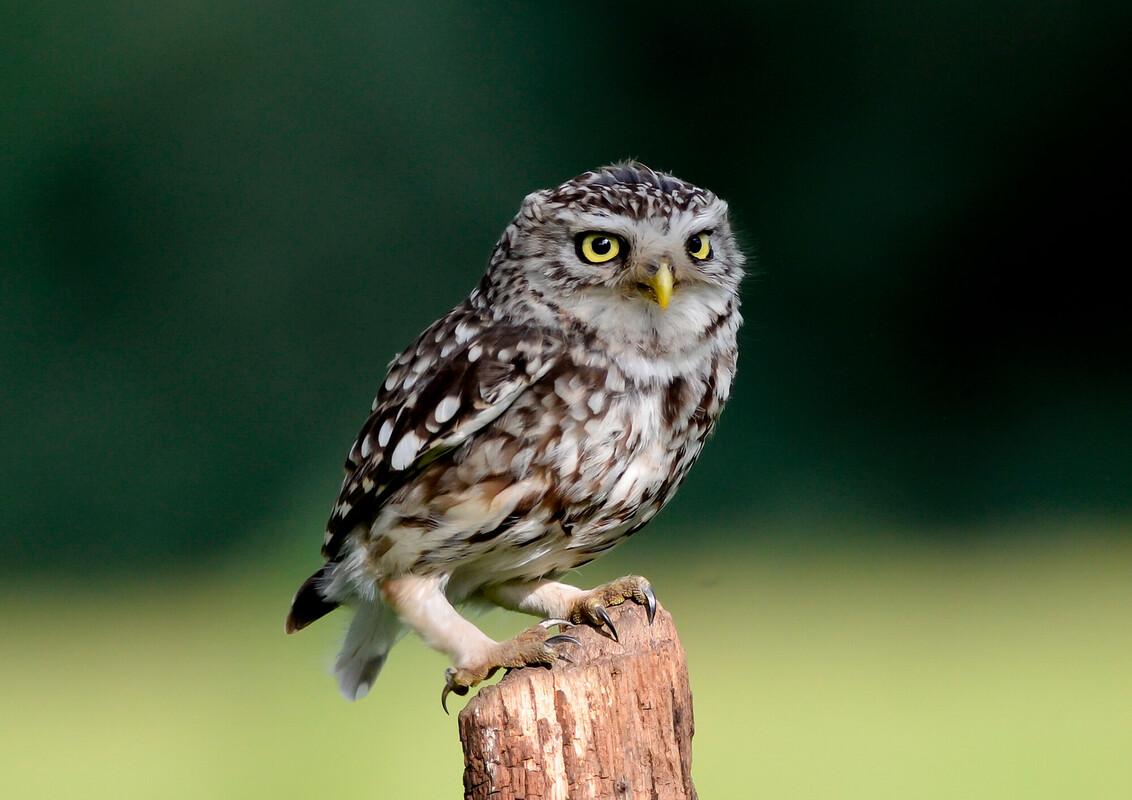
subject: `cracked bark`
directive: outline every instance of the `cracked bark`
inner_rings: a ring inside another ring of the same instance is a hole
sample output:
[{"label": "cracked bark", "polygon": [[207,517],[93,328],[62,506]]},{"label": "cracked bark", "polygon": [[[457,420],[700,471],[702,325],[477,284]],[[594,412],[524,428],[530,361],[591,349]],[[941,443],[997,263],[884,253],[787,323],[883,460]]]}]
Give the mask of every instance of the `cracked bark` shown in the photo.
[{"label": "cracked bark", "polygon": [[609,610],[620,635],[620,644],[584,625],[569,630],[583,642],[583,647],[565,646],[564,651],[576,664],[560,663],[551,670],[528,668],[511,672],[500,683],[481,689],[459,715],[459,728],[465,756],[465,800],[594,800],[599,799],[694,800],[696,794],[691,778],[691,742],[694,730],[691,697],[684,653],[669,614],[660,608],[651,627],[642,608],[627,604]]}]

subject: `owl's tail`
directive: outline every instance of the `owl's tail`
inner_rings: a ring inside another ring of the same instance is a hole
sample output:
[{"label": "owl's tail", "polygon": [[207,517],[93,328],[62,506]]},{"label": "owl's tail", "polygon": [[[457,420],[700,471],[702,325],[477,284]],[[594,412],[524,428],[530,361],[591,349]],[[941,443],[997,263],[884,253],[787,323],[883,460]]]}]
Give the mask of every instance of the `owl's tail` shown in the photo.
[{"label": "owl's tail", "polygon": [[335,664],[335,669],[340,691],[346,699],[353,701],[363,698],[370,690],[387,657],[389,651],[402,633],[402,625],[392,610],[379,599],[360,601]]},{"label": "owl's tail", "polygon": [[290,634],[302,629],[339,607],[338,601],[327,598],[322,592],[331,572],[337,565],[333,562],[328,562],[306,580],[295,594],[285,624],[285,633]]}]

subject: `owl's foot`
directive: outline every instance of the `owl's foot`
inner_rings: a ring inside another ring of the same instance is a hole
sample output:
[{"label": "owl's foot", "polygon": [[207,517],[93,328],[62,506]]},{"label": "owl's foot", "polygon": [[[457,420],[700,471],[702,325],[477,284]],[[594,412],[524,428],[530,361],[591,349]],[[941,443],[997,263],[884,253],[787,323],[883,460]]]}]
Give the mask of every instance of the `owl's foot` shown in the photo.
[{"label": "owl's foot", "polygon": [[618,633],[606,608],[619,605],[629,600],[645,606],[649,623],[652,624],[655,616],[657,604],[655,595],[648,580],[640,576],[626,576],[595,588],[585,594],[576,602],[568,615],[569,620],[574,623],[591,625],[599,631],[608,630],[610,636],[614,641],[618,641]]},{"label": "owl's foot", "polygon": [[581,641],[572,636],[561,634],[552,634],[549,628],[553,625],[570,625],[568,621],[551,619],[527,629],[513,639],[498,643],[481,663],[457,667],[449,667],[445,674],[446,683],[441,696],[442,707],[447,714],[446,700],[450,692],[462,696],[466,695],[471,687],[489,678],[500,668],[511,669],[533,666],[542,666],[549,669],[557,660],[570,662],[569,658],[557,651],[556,646],[567,644],[581,645]]}]

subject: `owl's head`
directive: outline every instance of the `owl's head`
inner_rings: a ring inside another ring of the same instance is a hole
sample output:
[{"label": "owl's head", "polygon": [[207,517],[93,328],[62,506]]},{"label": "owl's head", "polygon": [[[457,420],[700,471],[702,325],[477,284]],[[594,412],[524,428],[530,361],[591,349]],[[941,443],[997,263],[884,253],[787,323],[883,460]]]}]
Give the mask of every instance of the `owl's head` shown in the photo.
[{"label": "owl's head", "polygon": [[521,304],[548,322],[580,326],[606,340],[670,349],[693,332],[710,327],[722,314],[735,311],[744,262],[729,225],[727,204],[710,192],[637,163],[622,163],[587,172],[557,187],[530,194],[498,244],[487,276],[499,304]]}]

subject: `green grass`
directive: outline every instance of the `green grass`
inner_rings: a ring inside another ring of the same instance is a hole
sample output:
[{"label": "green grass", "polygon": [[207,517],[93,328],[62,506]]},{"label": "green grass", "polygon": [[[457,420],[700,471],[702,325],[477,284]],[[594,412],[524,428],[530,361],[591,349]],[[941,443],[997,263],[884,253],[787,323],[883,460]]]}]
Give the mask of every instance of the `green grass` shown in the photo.
[{"label": "green grass", "polygon": [[[961,551],[905,547],[783,553],[752,546],[737,554],[716,547],[655,556],[643,540],[574,577],[592,584],[627,571],[646,571],[677,622],[689,657],[696,706],[694,777],[704,798],[1128,798],[1132,789],[1132,545],[1098,541],[1071,545],[1014,543]],[[327,671],[344,619],[323,623],[293,638],[282,634],[282,615],[302,568],[285,567],[268,577],[231,574],[156,580],[86,591],[8,584],[2,599],[7,613],[0,673],[0,797],[164,798],[459,797],[462,765],[454,718],[444,717],[438,702],[444,660],[410,637],[399,645],[370,698],[353,706],[339,699]],[[525,621],[496,611],[481,621],[495,636],[516,630]],[[249,555],[239,565],[262,569]]]}]

